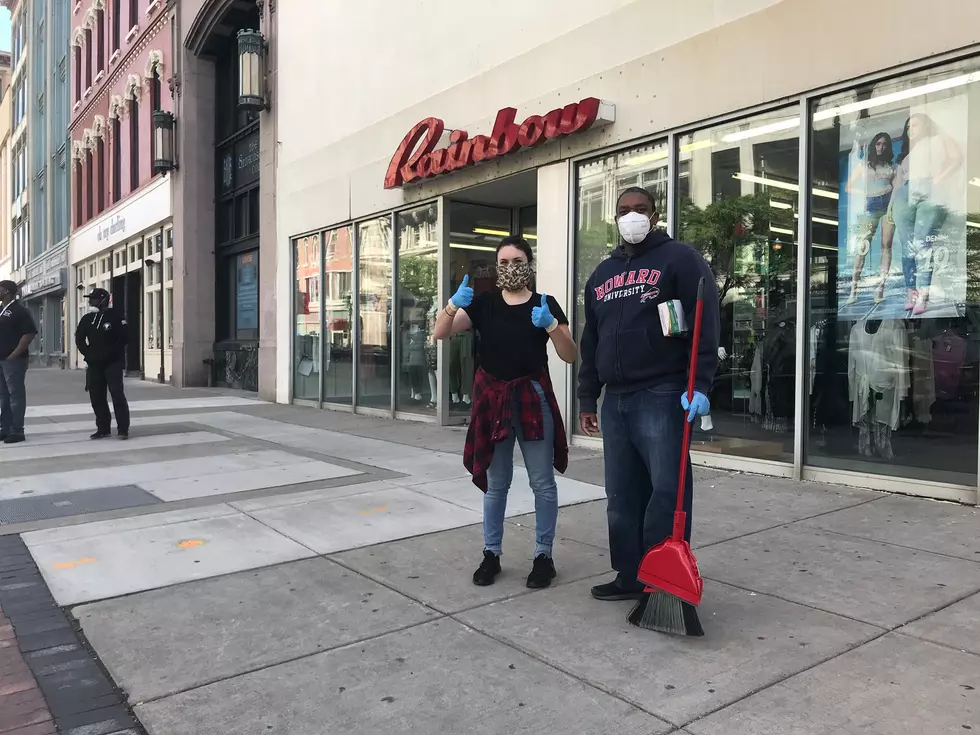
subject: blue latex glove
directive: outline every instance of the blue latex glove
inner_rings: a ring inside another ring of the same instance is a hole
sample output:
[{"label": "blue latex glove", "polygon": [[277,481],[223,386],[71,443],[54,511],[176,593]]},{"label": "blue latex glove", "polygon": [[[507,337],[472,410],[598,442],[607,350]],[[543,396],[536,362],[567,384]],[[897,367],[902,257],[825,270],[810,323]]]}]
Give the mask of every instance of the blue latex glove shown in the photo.
[{"label": "blue latex glove", "polygon": [[681,395],[681,404],[684,410],[689,412],[687,418],[688,422],[693,422],[695,417],[710,414],[710,403],[708,398],[702,392],[693,392],[693,399],[689,401],[687,391]]},{"label": "blue latex glove", "polygon": [[472,304],[474,297],[474,292],[473,288],[469,286],[469,276],[465,274],[461,284],[454,296],[450,300],[453,305],[458,308],[464,308]]},{"label": "blue latex glove", "polygon": [[546,329],[554,323],[555,319],[550,310],[546,295],[542,295],[541,298],[540,306],[535,306],[532,310],[531,320],[534,325],[539,328]]}]

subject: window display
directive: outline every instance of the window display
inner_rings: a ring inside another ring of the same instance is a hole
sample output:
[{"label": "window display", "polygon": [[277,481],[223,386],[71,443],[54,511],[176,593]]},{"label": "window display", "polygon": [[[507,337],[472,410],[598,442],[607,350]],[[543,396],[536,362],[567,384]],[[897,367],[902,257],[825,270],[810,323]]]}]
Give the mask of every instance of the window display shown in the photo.
[{"label": "window display", "polygon": [[877,83],[820,100],[812,115],[813,158],[811,286],[808,464],[970,485],[977,483],[978,377],[980,370],[980,317],[977,268],[980,259],[980,68],[976,61]]},{"label": "window display", "polygon": [[721,328],[716,377],[710,393],[711,413],[695,424],[694,449],[786,462],[792,461],[796,386],[796,275],[799,172],[799,117],[793,109],[768,113],[688,135],[680,139],[678,183],[679,219],[677,238],[697,247],[709,264],[717,282],[720,304]]},{"label": "window display", "polygon": [[322,401],[349,406],[352,402],[353,386],[353,229],[350,225],[325,232],[323,238],[323,276],[321,280],[324,320],[324,343],[322,349]]},{"label": "window display", "polygon": [[358,224],[359,302],[359,325],[360,329],[358,395],[358,406],[391,409],[391,395],[392,282],[393,268],[391,233],[391,216],[386,216]]},{"label": "window display", "polygon": [[438,208],[435,203],[422,208],[398,213],[396,217],[396,231],[398,238],[398,323],[400,328],[397,410],[434,415],[438,401],[437,378],[437,351],[433,333],[435,319],[440,307],[438,300]]},{"label": "window display", "polygon": [[296,399],[319,400],[321,334],[320,320],[322,305],[320,289],[322,263],[321,259],[320,236],[316,234],[294,240],[295,286],[295,312],[293,393]]}]

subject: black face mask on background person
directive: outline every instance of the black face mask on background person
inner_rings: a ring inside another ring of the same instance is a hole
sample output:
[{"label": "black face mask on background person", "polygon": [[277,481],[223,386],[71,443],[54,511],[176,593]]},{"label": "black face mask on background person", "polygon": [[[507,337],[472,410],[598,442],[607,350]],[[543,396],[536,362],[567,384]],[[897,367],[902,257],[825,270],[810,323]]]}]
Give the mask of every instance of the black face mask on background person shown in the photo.
[{"label": "black face mask on background person", "polygon": [[517,292],[522,290],[530,284],[532,273],[530,264],[526,262],[516,262],[514,263],[505,263],[497,266],[497,287],[506,291]]}]

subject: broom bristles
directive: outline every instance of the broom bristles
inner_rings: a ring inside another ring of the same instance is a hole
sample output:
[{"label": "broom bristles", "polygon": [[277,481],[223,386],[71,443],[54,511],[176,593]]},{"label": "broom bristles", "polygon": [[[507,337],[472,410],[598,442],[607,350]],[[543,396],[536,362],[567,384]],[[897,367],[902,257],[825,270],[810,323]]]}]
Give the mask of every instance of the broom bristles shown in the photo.
[{"label": "broom bristles", "polygon": [[694,606],[668,593],[658,590],[646,594],[638,601],[628,616],[628,622],[636,627],[676,635],[703,636],[704,632]]}]

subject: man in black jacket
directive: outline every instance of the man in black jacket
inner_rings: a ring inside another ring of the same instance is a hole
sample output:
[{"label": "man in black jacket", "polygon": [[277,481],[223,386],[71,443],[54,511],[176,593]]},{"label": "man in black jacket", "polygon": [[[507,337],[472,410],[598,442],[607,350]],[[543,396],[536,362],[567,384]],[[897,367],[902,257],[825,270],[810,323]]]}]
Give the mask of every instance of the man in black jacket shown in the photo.
[{"label": "man in black jacket", "polygon": [[111,436],[112,415],[109,410],[107,392],[111,395],[119,439],[129,439],[130,415],[123,382],[125,351],[128,340],[128,330],[126,321],[110,307],[110,295],[105,289],[96,288],[86,296],[91,306],[99,310],[84,315],[78,325],[75,336],[76,346],[88,364],[86,377],[88,390],[95,415],[97,430],[90,438],[99,439]]},{"label": "man in black jacket", "polygon": [[29,361],[28,347],[36,335],[37,329],[30,313],[17,298],[18,286],[12,280],[0,281],[0,441],[7,445],[25,441],[26,390],[25,382]]},{"label": "man in black jacket", "polygon": [[[580,426],[587,435],[599,433],[597,403],[603,388],[602,428],[611,564],[617,575],[615,581],[592,588],[593,597],[603,600],[638,599],[643,589],[636,576],[644,553],[671,535],[679,474],[684,421],[708,414],[710,407],[707,396],[716,370],[719,330],[717,286],[708,264],[697,250],[652,227],[657,215],[653,198],[646,190],[633,187],[622,192],[617,205],[617,222],[623,242],[593,273],[586,284],[585,303],[586,322],[580,348],[581,364],[579,379]],[[677,300],[688,325],[692,325],[700,279],[704,279],[703,314],[694,399],[689,402],[686,393],[691,344],[689,332],[665,335],[657,305]],[[692,481],[688,470],[686,491],[687,539],[691,535]]]}]

